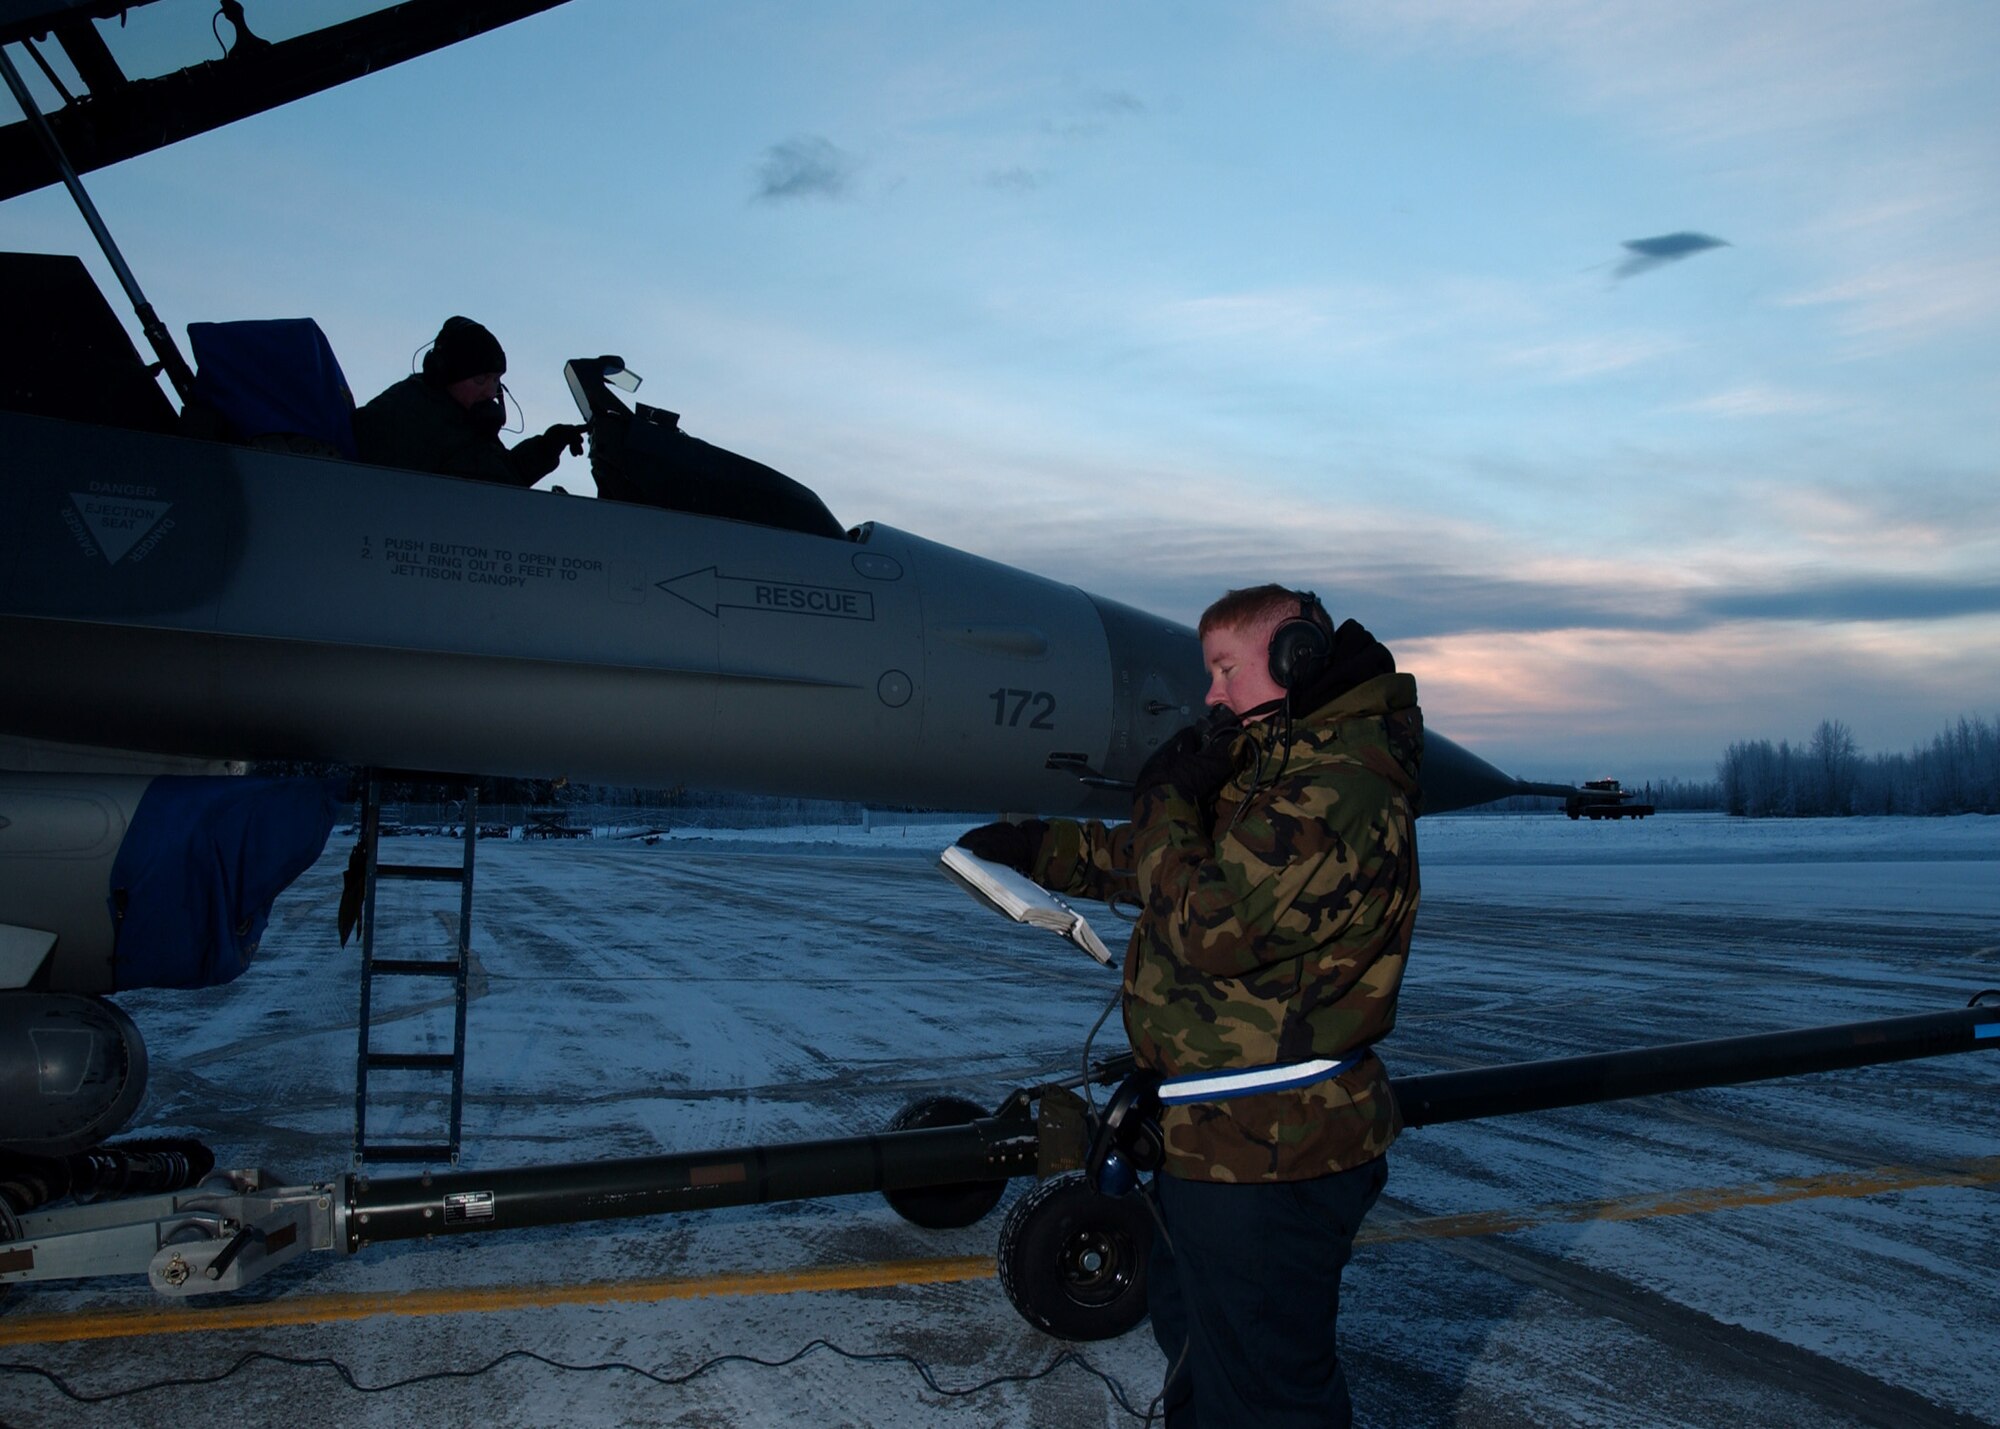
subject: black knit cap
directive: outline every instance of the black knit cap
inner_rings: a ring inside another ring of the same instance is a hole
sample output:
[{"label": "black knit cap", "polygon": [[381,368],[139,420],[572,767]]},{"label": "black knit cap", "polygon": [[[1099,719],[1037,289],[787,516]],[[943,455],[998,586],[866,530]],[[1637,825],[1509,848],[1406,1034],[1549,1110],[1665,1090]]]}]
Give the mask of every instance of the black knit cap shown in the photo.
[{"label": "black knit cap", "polygon": [[490,331],[480,324],[463,316],[452,316],[445,321],[423,361],[423,373],[430,381],[442,385],[490,372],[505,373],[507,365],[504,350]]}]

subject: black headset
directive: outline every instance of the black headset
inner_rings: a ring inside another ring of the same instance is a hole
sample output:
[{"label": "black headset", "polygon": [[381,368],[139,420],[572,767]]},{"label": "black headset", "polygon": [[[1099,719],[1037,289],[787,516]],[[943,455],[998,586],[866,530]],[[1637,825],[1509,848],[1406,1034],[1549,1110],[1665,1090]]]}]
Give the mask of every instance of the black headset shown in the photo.
[{"label": "black headset", "polygon": [[1276,685],[1289,693],[1304,686],[1319,672],[1331,654],[1330,621],[1316,593],[1306,591],[1299,593],[1300,613],[1278,625],[1273,632],[1268,649],[1269,674]]},{"label": "black headset", "polygon": [[1162,1078],[1158,1072],[1143,1069],[1134,1072],[1121,1083],[1098,1118],[1084,1165],[1091,1185],[1104,1195],[1119,1196],[1135,1188],[1137,1175],[1155,1172],[1164,1161],[1164,1137],[1159,1121],[1161,1105],[1158,1093]]}]

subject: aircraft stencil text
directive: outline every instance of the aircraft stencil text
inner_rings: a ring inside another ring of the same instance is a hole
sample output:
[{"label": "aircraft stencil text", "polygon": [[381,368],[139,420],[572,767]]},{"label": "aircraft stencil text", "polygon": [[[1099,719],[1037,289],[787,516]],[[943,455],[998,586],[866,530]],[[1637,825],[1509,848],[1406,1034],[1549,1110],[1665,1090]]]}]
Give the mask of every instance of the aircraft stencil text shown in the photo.
[{"label": "aircraft stencil text", "polygon": [[756,589],[756,603],[762,607],[804,611],[812,613],[853,617],[860,617],[862,596],[860,592],[789,585],[757,584]]},{"label": "aircraft stencil text", "polygon": [[[384,536],[382,546],[390,575],[407,578],[506,587],[524,587],[534,583],[576,583],[586,574],[603,572],[604,562],[595,558],[473,544]],[[371,559],[368,538],[364,538],[362,560]]]}]

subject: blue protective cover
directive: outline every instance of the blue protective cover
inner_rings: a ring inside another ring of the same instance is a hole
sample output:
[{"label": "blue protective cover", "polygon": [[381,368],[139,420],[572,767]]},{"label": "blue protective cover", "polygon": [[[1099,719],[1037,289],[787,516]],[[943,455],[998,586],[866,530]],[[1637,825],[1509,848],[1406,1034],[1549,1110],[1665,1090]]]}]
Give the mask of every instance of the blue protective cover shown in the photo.
[{"label": "blue protective cover", "polygon": [[356,454],[351,422],[354,405],[351,391],[324,334],[311,318],[189,324],[188,333],[198,369],[192,396],[220,413],[239,439],[248,440],[275,434],[303,436],[320,441],[352,460]]},{"label": "blue protective cover", "polygon": [[153,780],[142,796],[113,864],[110,899],[115,931],[114,989],[212,986],[230,982],[242,972],[258,948],[274,899],[318,858],[347,799],[347,780],[161,776]]}]

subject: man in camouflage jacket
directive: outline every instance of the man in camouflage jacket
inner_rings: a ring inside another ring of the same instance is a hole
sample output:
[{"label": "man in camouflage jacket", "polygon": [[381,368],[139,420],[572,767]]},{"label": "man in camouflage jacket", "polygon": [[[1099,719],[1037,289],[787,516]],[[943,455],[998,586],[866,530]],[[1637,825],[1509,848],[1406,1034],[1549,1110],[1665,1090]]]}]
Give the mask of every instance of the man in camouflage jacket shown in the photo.
[{"label": "man in camouflage jacket", "polygon": [[[965,840],[975,853],[984,844],[1050,889],[1091,898],[1136,893],[1143,906],[1125,958],[1122,1009],[1137,1062],[1166,1076],[1270,1070],[1275,1080],[1303,1083],[1163,1106],[1165,1160],[1153,1188],[1163,1220],[1148,1278],[1154,1331],[1172,1368],[1166,1396],[1169,1426],[1347,1424],[1352,1410],[1333,1342],[1340,1276],[1361,1220],[1386,1181],[1384,1153],[1400,1128],[1384,1068],[1370,1048],[1391,1030],[1419,897],[1414,820],[1423,731],[1413,678],[1396,673],[1390,653],[1353,620],[1333,631],[1314,597],[1269,585],[1229,593],[1202,618],[1210,704],[1242,720],[1208,732],[1187,731],[1161,748],[1138,777],[1132,821],[1119,827],[1063,821],[975,829]],[[1320,642],[1281,684],[1270,663],[1274,632],[1294,634],[1301,619],[1318,622]]]}]

